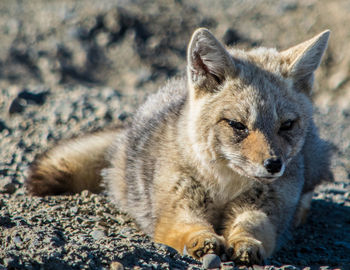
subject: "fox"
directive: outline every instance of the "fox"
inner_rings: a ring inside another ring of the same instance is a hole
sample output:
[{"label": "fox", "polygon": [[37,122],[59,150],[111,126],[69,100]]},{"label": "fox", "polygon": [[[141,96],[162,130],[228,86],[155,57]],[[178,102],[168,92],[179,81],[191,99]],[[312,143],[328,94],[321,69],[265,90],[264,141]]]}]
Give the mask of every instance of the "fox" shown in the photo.
[{"label": "fox", "polygon": [[158,92],[149,96],[143,105],[135,112],[129,125],[64,141],[35,158],[29,169],[26,186],[31,195],[40,196],[76,193],[86,190],[97,193],[105,190],[117,207],[130,215],[142,230],[156,242],[169,246],[200,261],[206,254],[215,254],[242,265],[261,264],[278,249],[288,233],[294,228],[305,222],[315,187],[324,181],[333,181],[330,144],[321,138],[313,118],[312,90],[315,72],[327,47],[330,31],[325,31],[306,41],[283,51],[272,48],[259,47],[246,50],[235,47],[225,47],[208,29],[199,28],[192,35],[187,52],[187,73],[182,77],[170,79]]}]

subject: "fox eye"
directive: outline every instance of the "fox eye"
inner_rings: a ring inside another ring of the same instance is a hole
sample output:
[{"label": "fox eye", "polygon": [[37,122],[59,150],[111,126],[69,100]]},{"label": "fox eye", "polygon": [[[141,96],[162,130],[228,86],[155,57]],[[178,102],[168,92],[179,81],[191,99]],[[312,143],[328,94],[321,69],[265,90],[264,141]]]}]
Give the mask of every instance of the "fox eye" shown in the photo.
[{"label": "fox eye", "polygon": [[227,120],[229,119],[226,120],[230,126],[236,130],[241,131],[246,131],[248,130],[246,126],[240,122],[239,122],[232,120]]},{"label": "fox eye", "polygon": [[286,121],[281,124],[279,131],[288,131],[292,129],[295,121],[294,121],[290,119]]}]

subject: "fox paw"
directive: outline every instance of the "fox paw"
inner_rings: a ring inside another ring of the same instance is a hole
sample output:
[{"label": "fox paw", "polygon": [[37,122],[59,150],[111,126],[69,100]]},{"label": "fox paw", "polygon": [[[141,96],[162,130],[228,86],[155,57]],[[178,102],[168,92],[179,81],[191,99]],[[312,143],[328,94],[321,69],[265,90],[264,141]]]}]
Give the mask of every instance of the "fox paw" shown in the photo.
[{"label": "fox paw", "polygon": [[220,256],[224,252],[225,246],[223,237],[221,237],[213,233],[204,231],[199,233],[191,238],[190,239],[187,243],[184,249],[184,254],[185,254],[187,250],[187,254],[197,259],[201,259],[204,255],[209,254],[215,254]]},{"label": "fox paw", "polygon": [[227,253],[228,253],[231,258],[236,264],[241,265],[251,265],[255,264],[259,265],[263,264],[265,258],[264,253],[264,249],[262,245],[261,246],[261,242],[255,239],[239,239],[229,243],[230,248],[229,248]]}]

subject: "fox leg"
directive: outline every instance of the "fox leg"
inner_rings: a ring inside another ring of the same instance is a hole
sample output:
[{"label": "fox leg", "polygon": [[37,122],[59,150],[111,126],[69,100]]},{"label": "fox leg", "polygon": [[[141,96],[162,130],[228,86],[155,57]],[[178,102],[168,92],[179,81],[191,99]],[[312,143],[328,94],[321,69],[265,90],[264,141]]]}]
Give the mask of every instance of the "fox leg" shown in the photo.
[{"label": "fox leg", "polygon": [[243,264],[247,265],[263,263],[265,259],[272,255],[278,241],[283,233],[289,228],[298,205],[303,183],[302,178],[292,177],[288,177],[279,182],[275,182],[269,185],[259,184],[258,183],[247,192],[234,200],[226,209],[223,233],[229,247],[228,254],[237,264]]},{"label": "fox leg", "polygon": [[157,221],[155,225],[154,236],[155,241],[168,245],[174,248],[182,254],[187,254],[197,259],[199,259],[206,254],[213,253],[220,255],[225,252],[225,243],[224,238],[216,233],[211,221],[216,212],[212,208],[212,200],[207,191],[199,182],[190,177],[184,177],[182,176],[174,185],[162,193],[162,197],[159,201],[159,205],[157,217]]},{"label": "fox leg", "polygon": [[219,255],[223,254],[225,251],[225,242],[223,237],[216,234],[211,225],[204,221],[199,221],[195,222],[191,221],[186,222],[186,220],[180,221],[175,218],[173,219],[168,216],[160,219],[155,229],[154,240],[172,247],[182,254],[187,254],[197,259],[201,259],[204,255],[213,253]]},{"label": "fox leg", "polygon": [[275,247],[276,239],[276,230],[269,218],[263,211],[257,210],[246,210],[236,216],[232,216],[228,223],[224,232],[224,236],[229,247],[228,253],[235,262],[239,264],[244,264],[248,265],[253,264],[261,264],[265,259],[271,255]]}]

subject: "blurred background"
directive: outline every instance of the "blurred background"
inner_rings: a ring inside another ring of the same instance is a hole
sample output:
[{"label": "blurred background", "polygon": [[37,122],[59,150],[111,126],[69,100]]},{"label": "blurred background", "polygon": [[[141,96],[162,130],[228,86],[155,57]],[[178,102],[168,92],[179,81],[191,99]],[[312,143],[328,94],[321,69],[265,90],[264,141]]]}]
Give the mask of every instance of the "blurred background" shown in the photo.
[{"label": "blurred background", "polygon": [[42,84],[49,87],[65,84],[106,85],[126,93],[132,93],[136,89],[147,91],[155,91],[154,83],[158,84],[170,76],[182,74],[185,66],[186,46],[193,31],[198,27],[207,27],[221,40],[227,45],[235,45],[247,48],[263,45],[284,49],[305,40],[326,29],[332,29],[330,45],[321,67],[317,74],[315,97],[317,104],[324,106],[337,102],[339,106],[348,107],[350,98],[349,66],[350,54],[348,47],[350,39],[350,32],[347,27],[350,23],[350,2],[346,0],[331,1],[323,0],[302,0],[232,1],[228,0],[214,1],[205,0],[199,1],[166,0],[162,1],[132,0],[121,0],[117,1],[105,0],[96,1],[90,0],[79,1],[59,0],[12,1],[2,0],[0,4],[0,87],[12,85],[37,85]]}]

